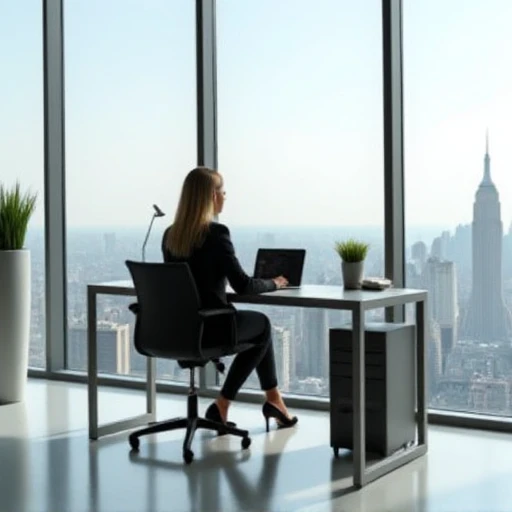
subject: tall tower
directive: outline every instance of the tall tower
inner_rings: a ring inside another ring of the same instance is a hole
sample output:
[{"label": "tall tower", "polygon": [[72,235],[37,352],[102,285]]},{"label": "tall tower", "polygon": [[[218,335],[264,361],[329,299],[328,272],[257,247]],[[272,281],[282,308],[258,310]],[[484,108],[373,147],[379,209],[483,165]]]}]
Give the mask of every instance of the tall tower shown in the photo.
[{"label": "tall tower", "polygon": [[285,327],[279,326],[273,326],[272,331],[275,350],[275,355],[277,375],[280,386],[285,391],[290,391],[290,383],[292,374],[291,371],[291,353],[290,349],[291,339],[291,335],[290,330]]},{"label": "tall tower", "polygon": [[502,283],[502,252],[503,230],[500,207],[499,194],[491,178],[490,167],[489,144],[487,136],[486,143],[486,151],[484,159],[484,175],[476,193],[473,211],[472,236],[472,291],[463,326],[463,335],[467,338],[485,342],[496,341],[509,341],[512,333],[512,322],[510,313],[504,305]]},{"label": "tall tower", "polygon": [[440,261],[435,258],[430,258],[425,265],[424,278],[424,285],[429,292],[428,303],[429,322],[435,321],[439,325],[439,330],[441,349],[441,373],[445,373],[447,356],[453,351],[457,338],[458,312],[458,306],[456,276],[456,271],[455,264],[450,261]]},{"label": "tall tower", "polygon": [[327,343],[328,339],[328,317],[327,310],[313,308],[305,310],[304,333],[304,341],[302,358],[303,364],[303,372],[306,377],[324,378],[327,382],[328,378],[328,347]]},{"label": "tall tower", "polygon": [[[129,324],[118,324],[114,322],[103,321],[99,321],[97,329],[98,356],[98,373],[116,374],[128,375],[131,371],[130,360],[130,333]],[[68,345],[67,364],[70,369],[75,370],[85,370],[87,367],[87,328],[82,325],[79,324],[70,326],[68,336]]]},{"label": "tall tower", "polygon": [[415,266],[416,270],[420,275],[424,267],[427,260],[428,253],[427,248],[425,242],[419,241],[412,245],[411,252],[411,258]]}]

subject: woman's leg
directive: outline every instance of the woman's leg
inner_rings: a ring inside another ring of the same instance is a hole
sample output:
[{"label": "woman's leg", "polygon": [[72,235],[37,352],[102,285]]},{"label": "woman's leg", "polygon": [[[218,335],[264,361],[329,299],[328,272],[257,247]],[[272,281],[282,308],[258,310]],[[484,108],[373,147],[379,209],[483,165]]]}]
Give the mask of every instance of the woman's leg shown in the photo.
[{"label": "woman's leg", "polygon": [[271,335],[271,326],[268,317],[262,313],[251,311],[237,311],[237,334],[239,343],[252,346],[241,352],[236,356],[230,367],[222,389],[216,403],[223,420],[226,422],[229,405],[251,373],[255,369],[259,378],[261,389],[265,391],[266,399],[278,408],[289,418],[288,412],[277,386],[277,378],[274,352]]},{"label": "woman's leg", "polygon": [[277,388],[277,379],[274,352],[272,344],[270,322],[267,316],[262,313],[253,311],[238,311],[237,316],[237,331],[238,343],[242,345],[250,345],[250,347],[237,354],[229,369],[221,392],[222,396],[228,400],[234,400],[239,390],[255,368],[257,373],[261,387],[265,391]]}]

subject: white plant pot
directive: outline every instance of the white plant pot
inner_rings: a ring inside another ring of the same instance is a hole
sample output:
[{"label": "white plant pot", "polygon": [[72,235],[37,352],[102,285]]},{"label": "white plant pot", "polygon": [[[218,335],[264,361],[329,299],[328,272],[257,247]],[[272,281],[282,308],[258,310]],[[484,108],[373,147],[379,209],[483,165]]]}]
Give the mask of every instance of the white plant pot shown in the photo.
[{"label": "white plant pot", "polygon": [[0,251],[0,404],[24,401],[27,379],[30,327],[31,295],[31,267],[30,252],[26,250],[18,250],[14,251]]},{"label": "white plant pot", "polygon": [[360,289],[361,287],[363,277],[364,261],[358,262],[348,262],[342,261],[342,268],[343,284],[345,289]]}]

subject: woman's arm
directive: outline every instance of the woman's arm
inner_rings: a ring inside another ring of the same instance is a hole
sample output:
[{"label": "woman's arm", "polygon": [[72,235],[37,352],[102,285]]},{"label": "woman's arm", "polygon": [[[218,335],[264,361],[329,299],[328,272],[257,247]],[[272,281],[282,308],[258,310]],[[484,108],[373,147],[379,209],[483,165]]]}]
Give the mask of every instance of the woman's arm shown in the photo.
[{"label": "woman's arm", "polygon": [[215,226],[219,233],[219,251],[220,263],[229,283],[236,293],[243,294],[256,294],[275,290],[277,287],[273,279],[260,279],[252,278],[245,273],[238,260],[230,237],[229,229],[225,225],[217,224]]}]

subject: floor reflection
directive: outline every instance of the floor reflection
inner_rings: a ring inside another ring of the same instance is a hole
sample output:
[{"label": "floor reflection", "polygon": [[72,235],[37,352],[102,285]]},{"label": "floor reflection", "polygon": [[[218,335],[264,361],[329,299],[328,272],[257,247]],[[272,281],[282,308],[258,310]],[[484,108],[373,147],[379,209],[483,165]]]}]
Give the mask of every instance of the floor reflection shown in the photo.
[{"label": "floor reflection", "polygon": [[[240,404],[235,412],[250,430],[253,442],[249,451],[241,451],[239,439],[231,436],[217,437],[209,433],[198,433],[194,442],[195,461],[189,466],[184,465],[181,456],[183,432],[166,434],[145,438],[139,454],[130,454],[127,432],[90,442],[87,436],[87,396],[85,387],[36,382],[26,404],[0,406],[0,512],[70,512],[142,512],[146,511],[199,512],[289,512],[432,512],[505,511],[512,501],[512,488],[507,484],[512,467],[512,447],[508,435],[435,427],[431,427],[429,454],[356,491],[352,488],[352,456],[344,451],[339,459],[335,459],[329,446],[328,416],[319,413],[301,412],[301,425],[293,429],[265,433],[259,408]],[[126,402],[126,392],[120,402],[117,393],[106,391],[117,415],[129,414],[135,405]],[[161,414],[173,415],[182,405],[182,398],[160,397]]]}]

